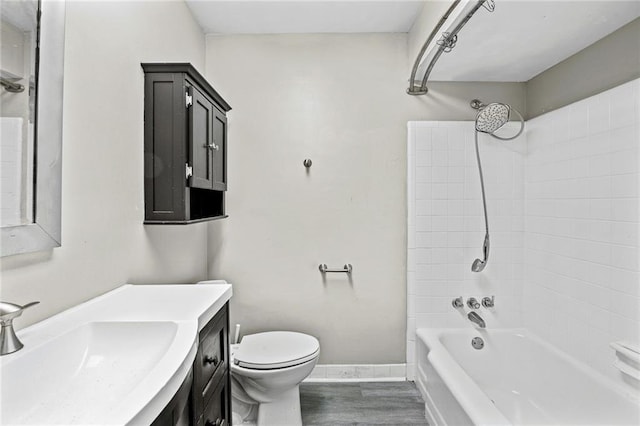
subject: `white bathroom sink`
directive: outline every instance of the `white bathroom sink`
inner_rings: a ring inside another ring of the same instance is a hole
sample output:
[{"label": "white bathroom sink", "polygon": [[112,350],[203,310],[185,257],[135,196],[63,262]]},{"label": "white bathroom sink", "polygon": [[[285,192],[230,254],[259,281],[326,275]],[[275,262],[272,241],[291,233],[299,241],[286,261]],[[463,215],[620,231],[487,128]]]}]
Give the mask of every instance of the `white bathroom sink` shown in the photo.
[{"label": "white bathroom sink", "polygon": [[119,408],[157,365],[171,352],[170,348],[178,335],[179,323],[167,321],[100,321],[86,323],[36,346],[29,347],[3,358],[0,382],[1,424],[91,424],[97,419],[106,419],[118,417],[113,411]]},{"label": "white bathroom sink", "polygon": [[232,296],[231,284],[193,284],[136,285],[127,284],[18,331],[17,335],[24,345],[23,349],[0,357],[0,425],[147,425],[152,423],[178,390],[192,368],[197,350],[198,332],[209,322]]}]

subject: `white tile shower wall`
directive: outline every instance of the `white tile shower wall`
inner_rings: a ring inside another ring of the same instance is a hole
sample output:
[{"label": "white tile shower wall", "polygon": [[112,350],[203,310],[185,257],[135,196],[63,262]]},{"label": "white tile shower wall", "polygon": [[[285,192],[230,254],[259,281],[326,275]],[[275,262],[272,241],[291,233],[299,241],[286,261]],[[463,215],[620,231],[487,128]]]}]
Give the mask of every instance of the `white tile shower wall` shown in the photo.
[{"label": "white tile shower wall", "polygon": [[525,241],[525,281],[523,293],[523,317],[524,325],[578,359],[622,383],[622,377],[612,364],[615,357],[609,343],[616,340],[639,341],[640,331],[639,216],[640,96],[640,80],[636,80],[528,121],[528,154],[526,162]]},{"label": "white tile shower wall", "polygon": [[482,245],[485,231],[480,186],[474,147],[474,127],[472,122],[408,122],[408,204],[407,377],[412,380],[414,376],[415,329],[423,327],[473,327],[466,317],[467,308],[455,310],[450,301],[457,296],[471,297],[496,296],[496,309],[479,309],[489,326],[521,326],[520,310],[523,251],[524,205],[524,160],[526,136],[522,135],[512,142],[501,143],[484,134],[479,134],[479,144],[484,173],[491,240],[490,263],[482,274],[470,272],[473,259],[482,256]]}]

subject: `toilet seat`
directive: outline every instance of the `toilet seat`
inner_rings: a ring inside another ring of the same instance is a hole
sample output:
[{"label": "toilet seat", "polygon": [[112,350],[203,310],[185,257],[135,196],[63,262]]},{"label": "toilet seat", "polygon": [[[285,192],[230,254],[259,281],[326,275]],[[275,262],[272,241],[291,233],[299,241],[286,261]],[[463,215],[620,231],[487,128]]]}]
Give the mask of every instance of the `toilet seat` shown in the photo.
[{"label": "toilet seat", "polygon": [[319,353],[319,343],[316,338],[302,333],[282,331],[273,331],[244,336],[240,345],[234,352],[233,356],[235,365],[249,369],[264,370],[286,368],[305,363],[316,358]]}]

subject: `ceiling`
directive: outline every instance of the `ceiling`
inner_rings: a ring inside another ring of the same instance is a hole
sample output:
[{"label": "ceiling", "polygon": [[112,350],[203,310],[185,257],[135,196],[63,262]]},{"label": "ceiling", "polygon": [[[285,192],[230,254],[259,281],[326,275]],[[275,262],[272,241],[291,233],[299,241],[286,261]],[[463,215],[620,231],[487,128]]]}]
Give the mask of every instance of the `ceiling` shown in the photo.
[{"label": "ceiling", "polygon": [[481,7],[458,33],[458,42],[451,53],[442,55],[436,64],[430,77],[431,81],[507,81],[520,82],[527,81],[549,68],[597,41],[640,16],[640,1],[590,0],[586,1],[512,0],[496,0],[495,10],[491,13]]},{"label": "ceiling", "polygon": [[[430,77],[430,81],[526,81],[640,16],[640,0],[566,0],[562,1],[542,0],[496,0],[495,11],[491,13],[481,8],[459,33],[458,43],[452,53],[442,55]],[[282,1],[260,0],[185,0],[199,24],[207,34],[257,34],[409,32],[414,22],[421,12],[425,2],[413,0],[324,0],[289,0]],[[433,17],[434,24],[440,17]],[[462,3],[476,3],[467,0]]]},{"label": "ceiling", "polygon": [[360,33],[383,32],[409,32],[424,3],[416,0],[352,1],[331,0],[327,1],[305,0],[273,1],[265,0],[259,1],[231,0],[185,0],[200,25],[207,34],[274,34],[297,33]]}]

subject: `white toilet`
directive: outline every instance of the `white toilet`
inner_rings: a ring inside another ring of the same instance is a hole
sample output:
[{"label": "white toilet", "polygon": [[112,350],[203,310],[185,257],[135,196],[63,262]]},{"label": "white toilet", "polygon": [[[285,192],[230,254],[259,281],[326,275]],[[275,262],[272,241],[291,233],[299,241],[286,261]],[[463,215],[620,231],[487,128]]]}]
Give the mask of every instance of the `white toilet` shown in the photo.
[{"label": "white toilet", "polygon": [[272,331],[244,336],[240,344],[231,345],[232,406],[233,424],[255,424],[259,426],[301,426],[302,422],[300,406],[299,385],[312,371],[318,359],[320,350],[317,338],[302,333],[282,331]]}]

